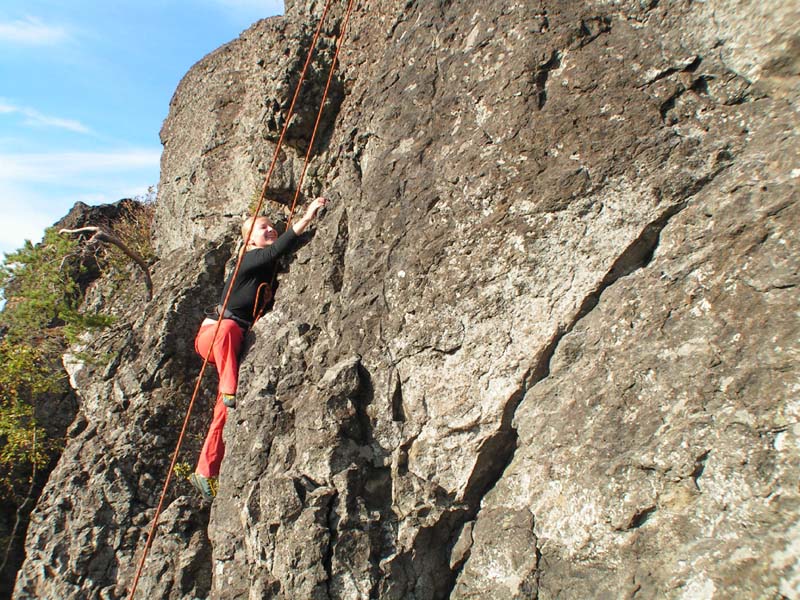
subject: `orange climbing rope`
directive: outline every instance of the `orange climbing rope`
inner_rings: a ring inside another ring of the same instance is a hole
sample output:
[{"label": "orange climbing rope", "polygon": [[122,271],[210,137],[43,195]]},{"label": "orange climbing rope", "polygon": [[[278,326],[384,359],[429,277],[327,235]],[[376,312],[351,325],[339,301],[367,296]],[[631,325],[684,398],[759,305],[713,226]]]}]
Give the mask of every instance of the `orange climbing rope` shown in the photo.
[{"label": "orange climbing rope", "polygon": [[[353,6],[355,0],[349,0],[347,9],[342,22],[341,31],[339,35],[331,65],[312,133],[305,157],[303,167],[297,184],[286,225],[287,230],[291,226],[292,220],[307,169],[322,116],[338,58],[339,53],[344,40]],[[270,295],[275,287],[275,281],[278,273],[274,271],[270,288]],[[254,312],[254,322],[261,316],[260,312],[257,316]],[[269,300],[267,299],[264,305],[265,309]],[[256,302],[258,305],[258,298]]]},{"label": "orange climbing rope", "polygon": [[287,222],[287,230],[290,225],[299,196],[302,184],[307,170],[321,118],[324,111],[324,105],[329,91],[338,57],[346,32],[353,5],[353,0],[349,0],[348,6],[342,24],[341,31],[339,36],[329,72],[328,77],[310,140],[305,157],[303,168],[297,184],[295,194],[291,205],[290,212]]},{"label": "orange climbing rope", "polygon": [[[204,358],[195,386],[161,494],[129,595],[129,600],[133,600],[149,549],[151,548],[166,495],[188,425],[191,413],[201,386],[202,378],[209,362],[211,351]],[[263,205],[270,180],[275,168],[285,136],[293,115],[296,102],[327,14],[333,0],[327,0],[316,30],[280,135],[273,156],[271,163],[263,184],[258,202],[252,216],[257,216]],[[353,5],[353,0],[349,0],[347,10],[338,40],[327,83],[323,95],[300,179],[298,183],[287,224],[287,228],[291,225],[291,221],[301,185],[307,168],[319,124],[340,49],[342,44]],[[223,315],[226,308],[244,256],[243,251],[239,256],[231,278],[231,284],[221,306]],[[213,335],[211,346],[212,348],[218,334],[222,319],[218,319]],[[249,239],[255,225],[254,217],[245,239]]]}]

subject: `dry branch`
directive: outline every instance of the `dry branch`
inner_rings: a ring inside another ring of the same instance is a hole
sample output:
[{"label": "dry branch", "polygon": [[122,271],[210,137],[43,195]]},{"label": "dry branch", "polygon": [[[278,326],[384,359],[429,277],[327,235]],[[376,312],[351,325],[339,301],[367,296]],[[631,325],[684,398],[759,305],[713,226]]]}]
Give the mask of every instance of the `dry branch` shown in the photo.
[{"label": "dry branch", "polygon": [[151,300],[153,292],[151,279],[148,266],[145,260],[135,252],[126,246],[122,240],[112,232],[97,226],[88,226],[76,229],[63,229],[59,230],[59,234],[72,234],[93,233],[92,237],[85,243],[89,246],[105,242],[117,246],[121,251],[135,262],[142,270],[144,274],[147,291],[147,301]]}]

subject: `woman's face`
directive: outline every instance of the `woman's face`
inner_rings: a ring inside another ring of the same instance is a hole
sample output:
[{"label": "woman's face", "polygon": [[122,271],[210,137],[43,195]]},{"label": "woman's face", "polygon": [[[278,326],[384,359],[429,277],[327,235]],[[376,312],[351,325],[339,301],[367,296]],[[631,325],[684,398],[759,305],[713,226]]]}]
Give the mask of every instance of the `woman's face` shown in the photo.
[{"label": "woman's face", "polygon": [[271,222],[266,217],[258,217],[255,222],[248,246],[262,248],[270,245],[274,243],[278,237],[278,233],[274,228]]}]

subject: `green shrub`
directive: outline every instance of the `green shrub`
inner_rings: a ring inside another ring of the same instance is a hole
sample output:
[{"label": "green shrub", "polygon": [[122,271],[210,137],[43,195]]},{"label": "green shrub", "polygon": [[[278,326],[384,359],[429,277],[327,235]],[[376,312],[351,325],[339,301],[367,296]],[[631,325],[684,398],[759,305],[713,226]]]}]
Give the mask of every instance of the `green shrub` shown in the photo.
[{"label": "green shrub", "polygon": [[5,261],[0,268],[0,289],[5,305],[0,318],[0,324],[7,326],[7,336],[14,340],[23,339],[42,332],[47,328],[65,324],[70,317],[74,319],[80,299],[81,292],[77,282],[78,278],[85,270],[80,260],[80,252],[77,241],[61,236],[52,227],[46,231],[42,244],[34,245],[27,240],[21,249],[6,255]]},{"label": "green shrub", "polygon": [[[87,247],[86,242],[67,235],[61,235],[53,228],[48,228],[40,245],[25,241],[22,248],[6,255],[0,267],[0,505],[6,510],[17,511],[17,521],[26,519],[34,501],[34,481],[42,482],[61,450],[63,439],[48,439],[42,426],[37,422],[35,410],[47,407],[46,394],[62,394],[68,391],[67,379],[60,360],[67,343],[75,343],[84,331],[108,327],[115,319],[108,315],[79,311],[85,286],[99,274],[98,268],[114,281],[130,274],[130,259],[114,247]],[[154,260],[151,238],[155,196],[155,190],[151,189],[146,197],[123,207],[123,214],[113,225],[116,234],[148,263]],[[0,545],[5,546],[7,559],[12,546],[23,534],[9,534],[3,529],[0,533]],[[108,360],[110,355],[94,356],[87,363]],[[52,438],[57,438],[64,433],[48,425]]]},{"label": "green shrub", "polygon": [[20,484],[34,469],[43,467],[50,460],[53,444],[45,439],[44,431],[37,426],[33,412],[32,400],[36,395],[59,390],[63,385],[63,378],[55,372],[41,349],[3,339],[0,343],[0,467],[0,486],[3,497],[19,500]]},{"label": "green shrub", "polygon": [[0,268],[0,291],[4,305],[0,314],[0,500],[19,504],[24,498],[23,493],[31,476],[55,457],[60,440],[47,440],[43,429],[37,424],[33,409],[37,397],[46,393],[67,391],[66,378],[59,360],[67,342],[74,342],[83,331],[106,326],[113,320],[108,315],[82,314],[78,309],[82,296],[79,280],[87,271],[78,241],[61,235],[53,228],[48,228],[40,245],[28,241],[17,251],[7,254]]}]

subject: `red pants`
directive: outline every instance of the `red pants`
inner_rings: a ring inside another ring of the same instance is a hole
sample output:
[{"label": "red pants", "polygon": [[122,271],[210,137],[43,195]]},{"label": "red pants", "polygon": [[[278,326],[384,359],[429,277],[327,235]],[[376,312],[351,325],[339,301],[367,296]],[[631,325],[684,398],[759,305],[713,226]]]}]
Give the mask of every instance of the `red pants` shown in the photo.
[{"label": "red pants", "polygon": [[222,435],[227,415],[227,408],[222,401],[222,394],[236,394],[238,379],[238,358],[245,332],[233,320],[223,319],[212,348],[211,343],[217,323],[207,319],[202,324],[195,340],[195,349],[204,359],[209,353],[209,362],[216,366],[219,376],[219,386],[213,419],[198,461],[196,472],[205,477],[215,477],[219,474],[220,466],[224,456],[225,447]]}]

